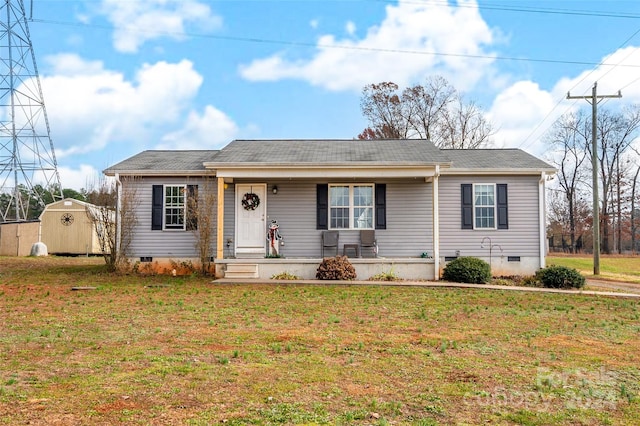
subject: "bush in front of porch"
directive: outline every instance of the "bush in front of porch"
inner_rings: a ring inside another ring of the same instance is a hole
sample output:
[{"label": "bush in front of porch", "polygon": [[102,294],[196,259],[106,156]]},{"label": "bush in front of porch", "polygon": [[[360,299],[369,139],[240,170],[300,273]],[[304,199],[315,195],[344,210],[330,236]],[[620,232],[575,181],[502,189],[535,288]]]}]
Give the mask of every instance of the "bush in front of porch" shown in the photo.
[{"label": "bush in front of porch", "polygon": [[319,266],[316,273],[316,279],[321,280],[352,280],[357,278],[355,269],[346,256],[336,256],[334,257],[324,258],[322,262]]},{"label": "bush in front of porch", "polygon": [[467,283],[485,284],[491,280],[491,269],[488,263],[481,259],[473,257],[458,257],[447,264],[443,271],[443,279],[449,281]]}]

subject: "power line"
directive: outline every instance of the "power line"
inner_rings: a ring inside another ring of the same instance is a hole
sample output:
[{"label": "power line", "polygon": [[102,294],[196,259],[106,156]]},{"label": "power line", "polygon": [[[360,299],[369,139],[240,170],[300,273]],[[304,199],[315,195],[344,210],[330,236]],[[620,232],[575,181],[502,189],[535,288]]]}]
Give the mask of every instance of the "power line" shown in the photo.
[{"label": "power line", "polygon": [[476,59],[542,63],[568,65],[603,66],[634,68],[640,68],[640,64],[610,64],[599,62],[572,60],[565,60],[541,58],[528,58],[492,55],[466,54],[416,50],[383,48],[338,44],[328,44],[309,42],[302,42],[252,37],[226,36],[187,32],[173,32],[161,31],[139,28],[122,27],[49,20],[43,19],[36,19],[32,21],[45,24],[95,28],[109,30],[115,28],[132,32],[149,33],[172,36],[184,36],[225,41],[270,44],[299,47],[310,47],[314,48],[386,53],[467,58]]},{"label": "power line", "polygon": [[[430,3],[440,6],[463,8],[476,8],[480,10],[490,10],[526,13],[548,14],[581,16],[600,17],[631,19],[640,19],[640,14],[619,12],[615,13],[608,11],[594,11],[575,9],[553,8],[542,8],[522,6],[515,7],[513,6],[504,6],[497,3],[484,3],[476,5],[466,4],[451,4],[446,0],[441,1],[433,1]],[[389,0],[368,0],[366,1],[385,3],[393,3]],[[416,4],[424,4],[424,1],[406,1],[403,3]]]},{"label": "power line", "polygon": [[[519,147],[522,148],[526,143],[537,131],[551,115],[562,102],[565,99],[563,95],[555,105],[539,123],[520,144]],[[602,78],[619,66],[622,66],[622,62],[629,58],[633,52],[631,52],[616,64],[615,64],[600,77]],[[636,36],[640,33],[640,29],[639,29],[621,43],[616,50],[620,50]],[[583,77],[583,78],[572,86],[569,90],[569,92],[574,89],[588,77],[592,75],[595,71],[594,69]],[[620,89],[619,92],[639,80],[640,80],[640,76]],[[565,113],[578,102],[576,101],[570,106],[565,109]],[[609,101],[609,98],[606,98],[603,105]],[[598,64],[600,67],[603,63]],[[532,142],[525,146],[529,146]]]}]

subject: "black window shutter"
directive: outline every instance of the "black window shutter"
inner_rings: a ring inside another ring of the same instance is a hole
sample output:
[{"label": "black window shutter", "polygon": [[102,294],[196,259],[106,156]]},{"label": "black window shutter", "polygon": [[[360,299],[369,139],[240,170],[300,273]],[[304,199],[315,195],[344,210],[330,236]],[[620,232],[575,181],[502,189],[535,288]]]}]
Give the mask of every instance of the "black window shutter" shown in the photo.
[{"label": "black window shutter", "polygon": [[497,184],[497,229],[508,229],[508,205],[507,184]]},{"label": "black window shutter", "polygon": [[386,184],[376,184],[375,187],[375,229],[386,229]]},{"label": "black window shutter", "polygon": [[163,202],[164,194],[163,185],[152,185],[152,211],[151,230],[162,230],[163,218]]},{"label": "black window shutter", "polygon": [[472,184],[461,184],[461,217],[462,221],[461,225],[461,229],[473,229],[473,189]]},{"label": "black window shutter", "polygon": [[186,231],[192,231],[197,230],[198,222],[198,185],[187,185],[187,206],[186,210],[187,214],[186,221]]},{"label": "black window shutter", "polygon": [[328,184],[317,184],[317,230],[324,230],[328,229],[328,217],[329,213],[328,206]]}]

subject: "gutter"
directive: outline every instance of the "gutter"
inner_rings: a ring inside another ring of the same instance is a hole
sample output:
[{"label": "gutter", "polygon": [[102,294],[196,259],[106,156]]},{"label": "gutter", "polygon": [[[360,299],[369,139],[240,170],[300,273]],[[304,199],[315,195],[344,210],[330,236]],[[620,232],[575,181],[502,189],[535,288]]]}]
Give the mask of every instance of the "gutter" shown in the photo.
[{"label": "gutter", "polygon": [[439,165],[436,165],[433,181],[433,211],[432,215],[433,219],[433,249],[434,271],[434,278],[436,281],[440,279],[439,272],[440,249],[439,244],[439,240],[440,236],[439,231],[440,226],[439,219],[439,185],[440,169]]},{"label": "gutter", "polygon": [[116,260],[120,253],[121,218],[121,208],[122,182],[121,184],[119,173],[115,173],[116,189],[117,193],[116,202],[116,231],[115,240]]}]

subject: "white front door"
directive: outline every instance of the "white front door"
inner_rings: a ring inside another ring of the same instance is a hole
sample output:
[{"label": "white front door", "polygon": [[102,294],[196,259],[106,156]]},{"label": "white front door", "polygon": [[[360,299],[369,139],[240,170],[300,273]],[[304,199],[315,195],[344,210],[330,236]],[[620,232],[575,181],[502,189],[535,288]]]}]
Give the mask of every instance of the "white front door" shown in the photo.
[{"label": "white front door", "polygon": [[236,187],[236,254],[239,258],[243,255],[264,256],[266,248],[266,184],[238,184]]}]

